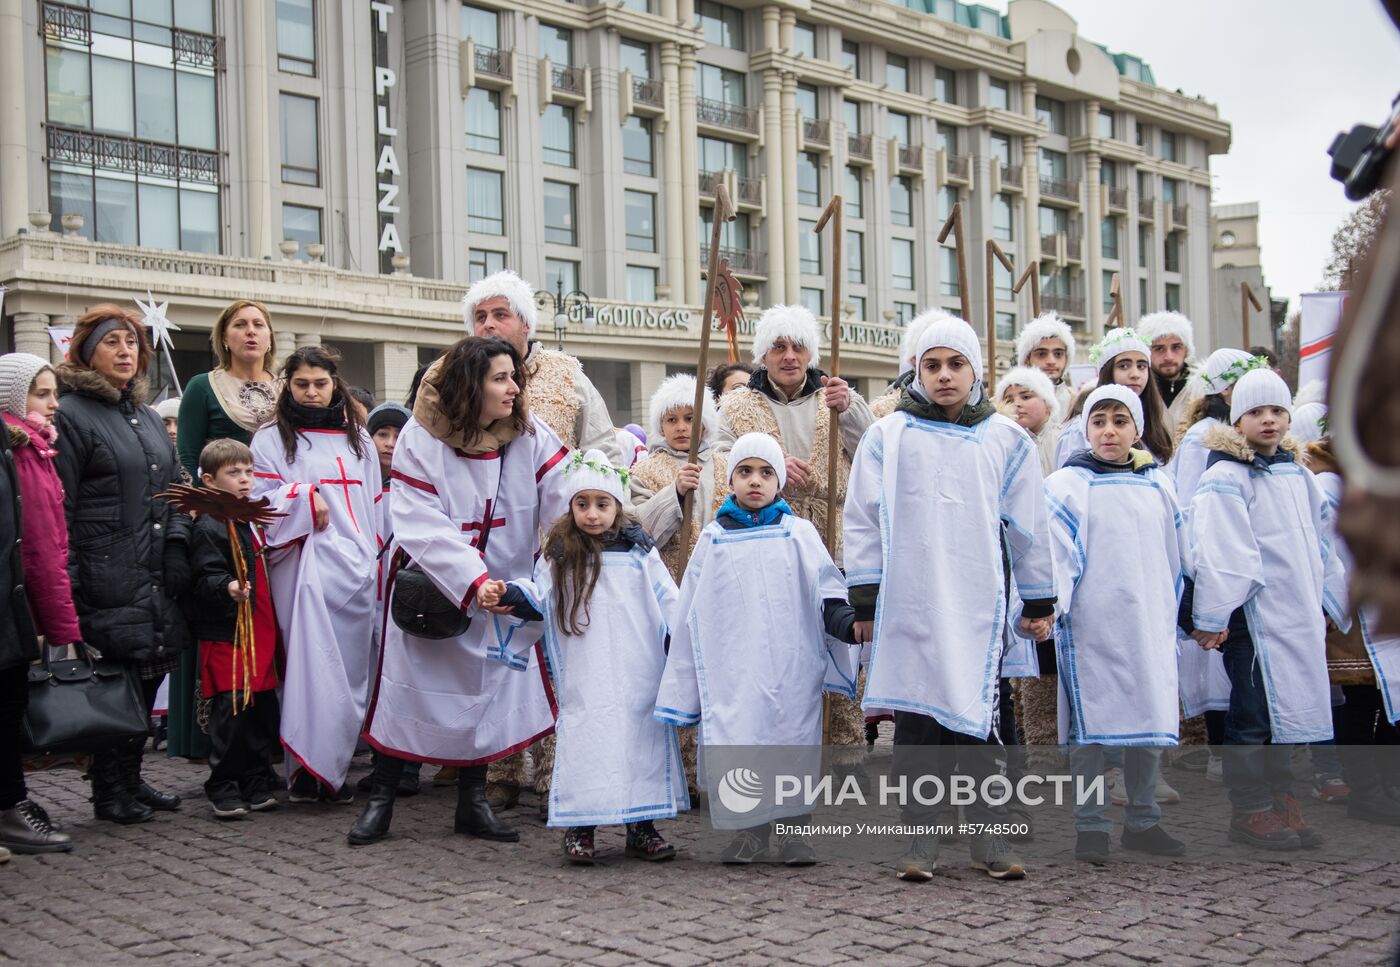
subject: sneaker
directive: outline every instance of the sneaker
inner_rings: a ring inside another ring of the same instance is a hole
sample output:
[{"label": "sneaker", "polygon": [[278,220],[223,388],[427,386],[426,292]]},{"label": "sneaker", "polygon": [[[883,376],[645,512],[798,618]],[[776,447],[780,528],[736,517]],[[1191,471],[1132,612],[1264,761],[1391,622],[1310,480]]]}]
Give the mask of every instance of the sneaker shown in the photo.
[{"label": "sneaker", "polygon": [[1109,803],[1116,806],[1126,806],[1128,799],[1121,768],[1114,767],[1108,770],[1105,774],[1108,780]]},{"label": "sneaker", "polygon": [[292,803],[316,803],[320,797],[319,784],[316,779],[303,769],[297,771],[293,777],[289,787],[288,801]]},{"label": "sneaker", "polygon": [[1097,831],[1079,831],[1076,838],[1075,855],[1076,861],[1089,863],[1098,866],[1108,864],[1111,847],[1111,838],[1109,832]]},{"label": "sneaker", "polygon": [[276,810],[280,804],[276,797],[269,791],[251,792],[245,799],[250,810],[256,812]]},{"label": "sneaker", "polygon": [[1159,773],[1154,792],[1154,797],[1156,802],[1160,804],[1175,804],[1181,802],[1181,797],[1177,790],[1170,786],[1164,778]]},{"label": "sneaker", "polygon": [[652,820],[626,824],[626,843],[624,851],[625,856],[638,858],[651,862],[669,861],[676,856],[675,847],[665,841],[657,831]]},{"label": "sneaker", "polygon": [[224,799],[212,803],[212,810],[216,818],[223,820],[239,820],[246,816],[249,811],[248,804],[239,799]]},{"label": "sneaker", "polygon": [[1186,843],[1169,835],[1158,823],[1144,830],[1136,831],[1125,829],[1121,838],[1121,844],[1124,849],[1161,856],[1179,857],[1186,854]]},{"label": "sneaker", "polygon": [[321,800],[330,804],[341,805],[353,804],[356,794],[347,781],[336,790],[332,791],[326,786],[321,789]]},{"label": "sneaker", "polygon": [[738,832],[724,850],[721,856],[721,863],[728,865],[747,865],[766,856],[768,845],[766,832],[761,836],[748,828]]},{"label": "sneaker", "polygon": [[434,776],[431,784],[435,787],[445,787],[456,786],[458,781],[458,768],[453,766],[443,766]]},{"label": "sneaker", "polygon": [[1203,773],[1208,766],[1210,754],[1208,747],[1199,746],[1189,750],[1180,752],[1172,763],[1173,768],[1182,771]]},{"label": "sneaker", "polygon": [[1313,785],[1313,796],[1322,802],[1327,804],[1344,805],[1348,803],[1352,790],[1342,778],[1329,778]]},{"label": "sneaker", "polygon": [[1212,754],[1209,758],[1205,774],[1207,781],[1218,783],[1223,783],[1223,758]]},{"label": "sneaker", "polygon": [[1005,837],[985,834],[974,838],[970,846],[971,864],[974,869],[982,870],[995,879],[1022,879],[1025,875],[1025,867],[1015,854]]},{"label": "sneaker", "polygon": [[785,866],[794,867],[811,866],[817,864],[817,856],[815,850],[805,837],[797,835],[787,835],[782,838],[778,845],[778,854],[781,861]]},{"label": "sneaker", "polygon": [[1301,805],[1295,797],[1290,794],[1275,798],[1274,810],[1282,819],[1288,828],[1296,834],[1303,848],[1310,849],[1320,847],[1326,838],[1318,831],[1308,826],[1303,816]]},{"label": "sneaker", "polygon": [[595,857],[594,827],[571,827],[565,830],[563,841],[563,850],[566,860],[573,865],[588,866],[594,865]]},{"label": "sneaker", "polygon": [[926,882],[932,880],[937,864],[939,849],[938,838],[915,835],[911,839],[907,853],[895,864],[898,879],[910,882]]},{"label": "sneaker", "polygon": [[1233,812],[1227,837],[1232,841],[1264,849],[1282,851],[1293,851],[1302,848],[1300,839],[1279,814],[1270,808],[1257,812],[1247,813]]},{"label": "sneaker", "polygon": [[1350,795],[1346,803],[1347,817],[1353,819],[1387,826],[1400,826],[1400,801],[1389,795],[1380,787],[1366,790],[1359,790]]},{"label": "sneaker", "polygon": [[11,857],[11,852],[8,848],[0,847],[0,864],[8,863]]},{"label": "sneaker", "polygon": [[73,848],[72,838],[53,822],[43,808],[32,800],[24,799],[10,809],[0,811],[0,845],[17,854],[31,854],[65,852]]},{"label": "sneaker", "polygon": [[1007,839],[1014,844],[1022,844],[1032,842],[1034,838],[1033,816],[1027,806],[1017,803],[1013,803],[1006,806],[1006,822],[1011,826],[1017,828],[1017,832],[1007,834]]}]

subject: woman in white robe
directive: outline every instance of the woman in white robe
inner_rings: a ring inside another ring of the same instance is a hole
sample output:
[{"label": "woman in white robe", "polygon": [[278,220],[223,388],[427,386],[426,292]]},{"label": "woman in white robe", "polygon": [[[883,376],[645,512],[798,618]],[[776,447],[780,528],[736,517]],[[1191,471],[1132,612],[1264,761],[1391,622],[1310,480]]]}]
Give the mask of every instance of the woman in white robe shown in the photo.
[{"label": "woman in white robe", "polygon": [[286,360],[275,421],[256,432],[252,441],[256,496],[269,498],[273,508],[287,515],[267,525],[269,575],[286,662],[281,705],[281,738],[296,766],[288,769],[293,802],[327,798],[340,803],[354,799],[345,781],[365,714],[376,603],[377,516],[373,500],[379,488],[379,469],[374,447],[338,375],[336,355],[320,347],[303,347]]},{"label": "woman in white robe", "polygon": [[495,816],[484,798],[486,764],[527,746],[554,728],[553,700],[540,656],[532,654],[528,674],[518,674],[496,659],[500,646],[493,623],[476,601],[477,591],[489,578],[515,579],[531,575],[542,521],[555,519],[564,506],[557,482],[566,451],[551,429],[528,414],[519,359],[510,345],[499,339],[470,337],[457,343],[424,375],[411,419],[397,440],[392,469],[392,565],[385,596],[392,611],[395,578],[407,557],[449,602],[458,603],[472,621],[462,634],[442,639],[419,638],[403,630],[391,616],[386,620],[377,680],[365,728],[366,739],[378,752],[369,802],[348,837],[353,846],[380,840],[388,831],[398,784],[406,759],[460,767],[455,831],[513,843],[519,835]]}]

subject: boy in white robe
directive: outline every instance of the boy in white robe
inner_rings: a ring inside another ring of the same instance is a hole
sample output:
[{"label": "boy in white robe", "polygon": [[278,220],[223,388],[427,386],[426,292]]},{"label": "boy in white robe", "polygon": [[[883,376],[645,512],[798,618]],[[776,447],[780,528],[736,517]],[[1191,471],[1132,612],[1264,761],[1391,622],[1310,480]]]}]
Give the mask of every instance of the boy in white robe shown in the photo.
[{"label": "boy in white robe", "polygon": [[597,450],[572,455],[564,472],[564,490],[570,509],[551,527],[531,581],[489,582],[480,596],[484,605],[502,604],[512,609],[511,617],[495,619],[503,631],[500,658],[518,670],[525,671],[538,624],[516,630],[522,622],[542,622],[549,667],[558,702],[557,741],[549,803],[549,826],[565,828],[564,855],[571,864],[593,865],[595,826],[622,823],[626,825],[626,855],[650,861],[671,860],[676,850],[655,830],[654,821],[690,808],[675,727],[655,720],[653,710],[664,664],[677,590],[651,538],[624,510],[626,472],[608,466],[606,455]]},{"label": "boy in white robe", "polygon": [[[702,533],[680,588],[672,639],[654,713],[664,724],[700,726],[701,772],[713,794],[720,777],[706,774],[705,748],[715,746],[777,746],[796,753],[790,772],[810,776],[819,770],[822,735],[822,694],[824,689],[855,697],[854,619],[839,572],[811,522],[795,516],[778,494],[787,482],[783,449],[767,434],[753,433],[738,437],[730,452],[730,484],[734,491]],[[740,830],[722,854],[724,863],[746,864],[767,856],[771,820],[804,815],[809,809],[799,803],[756,804],[756,810],[731,817],[713,810],[714,827]],[[778,845],[777,858],[789,866],[815,863],[815,851],[800,837],[785,837]]]},{"label": "boy in white robe", "polygon": [[1212,454],[1192,501],[1190,530],[1195,577],[1190,634],[1206,649],[1220,648],[1232,688],[1226,722],[1224,776],[1233,810],[1229,836],[1234,841],[1270,850],[1293,850],[1320,845],[1323,837],[1307,825],[1293,793],[1288,744],[1324,741],[1332,736],[1331,692],[1326,664],[1324,610],[1344,631],[1350,623],[1340,602],[1345,598],[1344,575],[1325,538],[1324,499],[1314,477],[1295,462],[1291,442],[1285,439],[1293,405],[1285,383],[1271,369],[1249,371],[1235,385],[1231,400],[1231,427],[1215,427],[1204,439]]},{"label": "boy in white robe", "polygon": [[[1084,784],[1103,773],[1105,745],[1122,747],[1127,799],[1122,847],[1158,855],[1183,856],[1186,845],[1163,831],[1155,793],[1162,747],[1178,744],[1176,644],[1177,611],[1185,574],[1185,533],[1169,482],[1149,453],[1131,449],[1142,431],[1141,403],[1130,388],[1112,384],[1095,389],[1083,408],[1091,450],[1077,454],[1046,482],[1056,568],[1058,621],[1055,638],[1059,671],[1059,742],[1069,743],[1072,772]],[[1112,823],[1103,815],[1107,803],[1092,797],[1075,805],[1076,859],[1098,865],[1108,861]]]},{"label": "boy in white robe", "polygon": [[[1036,640],[1048,639],[1054,607],[1054,586],[1041,472],[1032,441],[1013,421],[997,413],[981,387],[982,352],[976,335],[965,321],[952,318],[930,324],[916,347],[917,375],[894,413],[878,421],[863,438],[855,460],[845,508],[847,581],[864,636],[874,626],[864,710],[889,710],[895,713],[895,772],[912,787],[919,775],[932,771],[948,782],[952,754],[978,787],[995,767],[988,741],[995,727],[1006,603],[1003,542],[1023,605],[1019,631]],[[973,866],[997,878],[1020,878],[1025,870],[1002,836],[982,835],[971,840]],[[916,837],[896,868],[901,880],[931,880],[938,849],[935,837]],[[936,817],[936,807],[909,799],[903,820],[924,825]],[[993,808],[980,801],[967,808],[968,822],[996,823]]]}]

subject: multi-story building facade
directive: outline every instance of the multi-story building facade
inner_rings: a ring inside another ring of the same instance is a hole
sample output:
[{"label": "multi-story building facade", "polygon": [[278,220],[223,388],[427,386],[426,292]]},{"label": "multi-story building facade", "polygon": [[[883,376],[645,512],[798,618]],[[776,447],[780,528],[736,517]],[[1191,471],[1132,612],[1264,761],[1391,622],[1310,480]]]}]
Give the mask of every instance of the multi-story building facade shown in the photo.
[{"label": "multi-story building facade", "polygon": [[[151,292],[170,302],[180,372],[208,368],[207,332],[220,306],[236,297],[268,303],[283,344],[323,341],[342,349],[350,376],[382,396],[401,397],[416,366],[463,333],[457,301],[469,281],[509,265],[542,288],[542,334],[581,357],[620,421],[640,417],[645,398],[665,373],[694,365],[715,186],[725,184],[738,212],[719,242],[754,306],[796,301],[843,320],[843,372],[869,393],[892,377],[900,324],[929,304],[959,311],[964,294],[979,329],[987,319],[986,240],[996,240],[1014,267],[995,266],[991,289],[1002,366],[1015,330],[1031,317],[1029,288],[1013,295],[1012,281],[1036,260],[1044,306],[1064,313],[1088,340],[1101,330],[1116,272],[1126,319],[1157,308],[1182,308],[1210,341],[1209,157],[1227,150],[1231,131],[1210,103],[1158,88],[1144,63],[1085,41],[1068,15],[1043,0],[1011,0],[1008,14],[951,0],[796,0],[728,5],[709,0],[472,0],[0,0],[0,281],[8,285],[2,343],[44,351],[48,330],[98,302]],[[831,241],[812,230],[831,194],[844,196],[843,305],[830,305]],[[970,292],[960,292],[955,250],[936,241],[952,205],[961,203]]]},{"label": "multi-story building facade", "polygon": [[[1274,300],[1263,274],[1259,227],[1259,205],[1255,202],[1211,206],[1210,224],[1212,251],[1212,310],[1210,322],[1211,345],[1245,347],[1264,345],[1277,351],[1280,331],[1286,317],[1287,300]],[[1242,284],[1247,284],[1262,308],[1258,310],[1249,305],[1250,321],[1247,337],[1243,327],[1244,311]]]}]

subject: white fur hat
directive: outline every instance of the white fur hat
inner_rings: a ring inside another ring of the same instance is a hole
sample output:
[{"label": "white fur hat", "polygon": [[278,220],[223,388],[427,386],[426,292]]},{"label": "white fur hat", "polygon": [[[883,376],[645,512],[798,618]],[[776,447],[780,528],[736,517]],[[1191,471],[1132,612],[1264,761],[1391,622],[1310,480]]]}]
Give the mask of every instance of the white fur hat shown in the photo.
[{"label": "white fur hat", "polygon": [[1167,335],[1176,335],[1185,345],[1188,357],[1195,356],[1194,341],[1194,328],[1190,319],[1177,311],[1163,311],[1149,314],[1140,318],[1135,328],[1138,335],[1149,347],[1160,338]]},{"label": "white fur hat", "polygon": [[48,361],[36,355],[27,353],[10,353],[0,357],[0,408],[21,420],[27,418],[27,401],[30,388],[37,377],[44,369],[53,369]]},{"label": "white fur hat", "polygon": [[1327,406],[1320,402],[1307,402],[1296,407],[1293,412],[1290,432],[1301,445],[1319,440],[1328,435],[1326,424]]},{"label": "white fur hat", "polygon": [[571,501],[580,492],[592,490],[606,493],[618,500],[619,505],[626,505],[625,488],[628,483],[628,472],[611,466],[606,455],[597,449],[585,452],[575,451],[566,463],[563,473],[563,488],[567,500]]},{"label": "white fur hat", "polygon": [[[666,413],[674,409],[694,407],[695,376],[687,374],[675,374],[664,379],[650,399],[648,411],[647,439],[652,447],[666,443],[661,428],[661,422]],[[718,411],[711,391],[707,386],[704,390],[702,413],[702,441],[715,441],[718,427]]]},{"label": "white fur hat", "polygon": [[1142,405],[1138,396],[1127,386],[1120,384],[1112,384],[1098,387],[1092,391],[1086,400],[1083,409],[1086,431],[1089,417],[1096,406],[1106,402],[1120,403],[1130,412],[1139,437],[1143,433],[1144,419]]},{"label": "white fur hat", "polygon": [[1091,361],[1099,368],[1119,355],[1129,352],[1136,352],[1151,360],[1150,344],[1132,329],[1120,327],[1108,331],[1099,343],[1090,350]]},{"label": "white fur hat", "polygon": [[1238,422],[1241,417],[1250,410],[1262,406],[1278,406],[1293,415],[1292,396],[1284,380],[1271,369],[1254,369],[1247,373],[1235,383],[1231,399],[1230,423]]},{"label": "white fur hat", "polygon": [[1023,365],[1014,367],[998,379],[998,386],[1003,396],[1007,388],[1019,386],[1026,388],[1046,402],[1049,408],[1052,425],[1058,425],[1061,415],[1059,402],[1053,385],[1045,374],[1036,367]]},{"label": "white fur hat", "polygon": [[777,476],[779,492],[786,486],[786,470],[784,453],[777,441],[767,434],[759,433],[749,433],[737,438],[728,455],[730,482],[740,463],[747,459],[754,458],[761,460],[772,466]]},{"label": "white fur hat", "polygon": [[1201,395],[1220,393],[1233,384],[1252,366],[1248,366],[1254,358],[1244,350],[1227,347],[1215,350],[1207,359],[1200,373],[1199,390]]},{"label": "white fur hat", "polygon": [[756,324],[753,340],[753,362],[761,365],[763,357],[779,338],[784,338],[810,350],[811,354],[810,367],[818,367],[820,359],[820,334],[817,320],[809,310],[800,305],[776,305],[768,308],[760,316]]},{"label": "white fur hat", "polygon": [[1066,370],[1075,363],[1076,344],[1071,328],[1054,311],[1041,314],[1018,333],[1016,344],[1016,365],[1029,365],[1030,354],[1045,339],[1059,339],[1066,347]]},{"label": "white fur hat", "polygon": [[1300,407],[1308,403],[1326,403],[1327,389],[1326,385],[1322,380],[1314,379],[1300,386],[1294,397],[1294,407]]},{"label": "white fur hat", "polygon": [[178,419],[181,402],[181,398],[176,397],[172,398],[168,398],[155,406],[158,415],[163,419]]},{"label": "white fur hat", "polygon": [[503,270],[491,274],[474,283],[468,288],[461,301],[464,322],[469,332],[473,329],[473,313],[478,304],[493,297],[505,297],[516,314],[521,319],[529,333],[533,333],[537,325],[537,308],[535,302],[535,289],[512,270]]},{"label": "white fur hat", "polygon": [[900,375],[910,372],[916,367],[913,352],[919,338],[930,324],[941,319],[952,318],[952,315],[943,309],[937,307],[928,309],[914,317],[905,328],[900,342],[899,353]]}]

